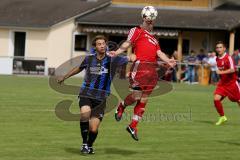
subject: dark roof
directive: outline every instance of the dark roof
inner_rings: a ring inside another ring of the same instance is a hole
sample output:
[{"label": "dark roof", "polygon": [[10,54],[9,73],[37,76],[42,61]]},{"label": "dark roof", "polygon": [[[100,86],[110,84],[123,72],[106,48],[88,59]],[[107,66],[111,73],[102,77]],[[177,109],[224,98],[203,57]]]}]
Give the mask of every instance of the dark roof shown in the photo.
[{"label": "dark roof", "polygon": [[216,8],[218,10],[240,10],[240,5],[239,1],[230,1],[225,3],[224,3]]},{"label": "dark roof", "polygon": [[[156,22],[155,27],[163,28],[186,29],[210,30],[230,30],[239,25],[240,23],[240,11],[220,10],[187,10],[165,9],[158,9],[159,15]],[[131,7],[123,6],[111,5],[107,7],[92,13],[88,14],[77,19],[78,24],[96,24],[101,25],[130,26],[135,26],[141,24],[141,9],[143,8],[137,7]]]},{"label": "dark roof", "polygon": [[73,17],[79,15],[92,9],[97,7],[101,7],[105,4],[110,2],[110,0],[0,0],[0,26],[13,27],[19,27],[42,28],[47,28],[53,25]]}]

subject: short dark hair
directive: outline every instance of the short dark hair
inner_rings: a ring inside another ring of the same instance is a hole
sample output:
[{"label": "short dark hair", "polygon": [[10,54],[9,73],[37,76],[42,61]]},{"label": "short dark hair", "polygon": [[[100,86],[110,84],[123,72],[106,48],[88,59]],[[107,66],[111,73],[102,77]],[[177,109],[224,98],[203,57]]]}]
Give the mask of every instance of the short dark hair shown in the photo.
[{"label": "short dark hair", "polygon": [[92,43],[92,47],[93,45],[95,48],[96,44],[96,41],[99,40],[104,40],[107,44],[107,38],[103,35],[98,35],[93,39]]},{"label": "short dark hair", "polygon": [[217,41],[216,44],[216,46],[220,44],[222,44],[226,49],[226,44],[222,41]]}]

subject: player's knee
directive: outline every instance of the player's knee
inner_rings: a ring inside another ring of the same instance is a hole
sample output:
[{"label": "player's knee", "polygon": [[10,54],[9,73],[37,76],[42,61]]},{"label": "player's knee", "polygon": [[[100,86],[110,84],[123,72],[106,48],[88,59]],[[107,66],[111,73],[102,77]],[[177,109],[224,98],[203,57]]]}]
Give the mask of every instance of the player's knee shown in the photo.
[{"label": "player's knee", "polygon": [[95,133],[99,132],[98,131],[98,127],[96,126],[91,126],[90,128],[90,132]]},{"label": "player's knee", "polygon": [[83,112],[85,113],[80,113],[80,121],[82,122],[86,122],[90,120],[90,113],[87,113]]},{"label": "player's knee", "polygon": [[83,122],[87,122],[91,119],[89,117],[85,116],[80,116],[80,121]]},{"label": "player's knee", "polygon": [[219,95],[214,95],[214,101],[221,101],[222,97]]},{"label": "player's knee", "polygon": [[85,122],[89,121],[90,119],[91,111],[90,107],[87,107],[83,106],[82,108],[81,106],[80,113],[80,121]]},{"label": "player's knee", "polygon": [[141,103],[147,103],[148,99],[148,96],[147,95],[143,95],[140,100]]},{"label": "player's knee", "polygon": [[142,103],[147,103],[148,101],[148,99],[146,98],[141,98],[140,101]]},{"label": "player's knee", "polygon": [[139,91],[135,91],[134,93],[133,91],[132,98],[135,100],[140,100],[141,98],[142,93]]}]

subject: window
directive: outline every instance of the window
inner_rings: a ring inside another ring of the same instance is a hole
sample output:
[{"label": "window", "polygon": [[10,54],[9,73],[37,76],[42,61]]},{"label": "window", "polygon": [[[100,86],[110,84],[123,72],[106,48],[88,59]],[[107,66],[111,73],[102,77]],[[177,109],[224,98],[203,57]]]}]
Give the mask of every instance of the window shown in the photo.
[{"label": "window", "polygon": [[182,50],[183,54],[184,55],[188,55],[190,52],[189,47],[190,49],[190,40],[184,39],[183,42],[183,52]]},{"label": "window", "polygon": [[87,47],[87,35],[75,35],[75,51],[86,51]]},{"label": "window", "polygon": [[159,41],[160,47],[163,52],[169,55],[172,55],[175,50],[177,50],[177,48],[178,40],[176,39],[170,39],[160,38]]},{"label": "window", "polygon": [[120,36],[110,35],[108,39],[109,43],[108,42],[109,50],[114,50],[118,49],[121,44],[125,41],[126,41],[127,37],[125,36]]},{"label": "window", "polygon": [[19,56],[24,57],[25,53],[25,48],[26,36],[26,32],[15,32],[14,35],[14,56]]},{"label": "window", "polygon": [[[175,50],[177,50],[178,40],[179,39],[168,39],[160,38],[159,41],[161,50],[167,54],[172,55]],[[183,49],[182,53],[185,55],[188,55],[189,53],[189,49],[190,41],[186,39],[183,39]]]}]

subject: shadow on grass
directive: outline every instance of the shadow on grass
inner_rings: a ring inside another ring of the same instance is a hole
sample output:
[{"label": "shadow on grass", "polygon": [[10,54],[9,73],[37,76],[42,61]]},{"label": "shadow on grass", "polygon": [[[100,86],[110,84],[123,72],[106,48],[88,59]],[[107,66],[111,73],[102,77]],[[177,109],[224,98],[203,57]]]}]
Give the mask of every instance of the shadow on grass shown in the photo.
[{"label": "shadow on grass", "polygon": [[234,126],[239,126],[239,124],[237,123],[232,122],[228,121],[219,126],[217,126],[215,125],[215,121],[201,120],[195,120],[194,122],[206,124],[209,124],[213,126],[219,127],[226,126],[231,126],[229,127]]},{"label": "shadow on grass", "polygon": [[236,142],[239,140],[236,140],[232,141],[234,140],[229,141],[225,141],[221,140],[216,142],[227,144],[236,146],[240,146],[240,142]]},{"label": "shadow on grass", "polygon": [[[96,152],[97,155],[98,151],[100,153],[110,154],[119,155],[131,155],[139,153],[136,151],[124,149],[116,148],[97,148],[95,152]],[[65,151],[69,153],[80,155],[83,155],[80,153],[80,149],[78,148],[65,148]],[[85,156],[84,154],[83,156]]]},{"label": "shadow on grass", "polygon": [[214,122],[213,121],[203,120],[196,120],[193,122],[201,123],[214,125]]},{"label": "shadow on grass", "polygon": [[80,150],[80,148],[65,148],[65,151],[69,153],[81,155]]},{"label": "shadow on grass", "polygon": [[136,151],[126,149],[116,148],[103,148],[102,150],[107,154],[123,155],[131,155],[139,153]]}]

